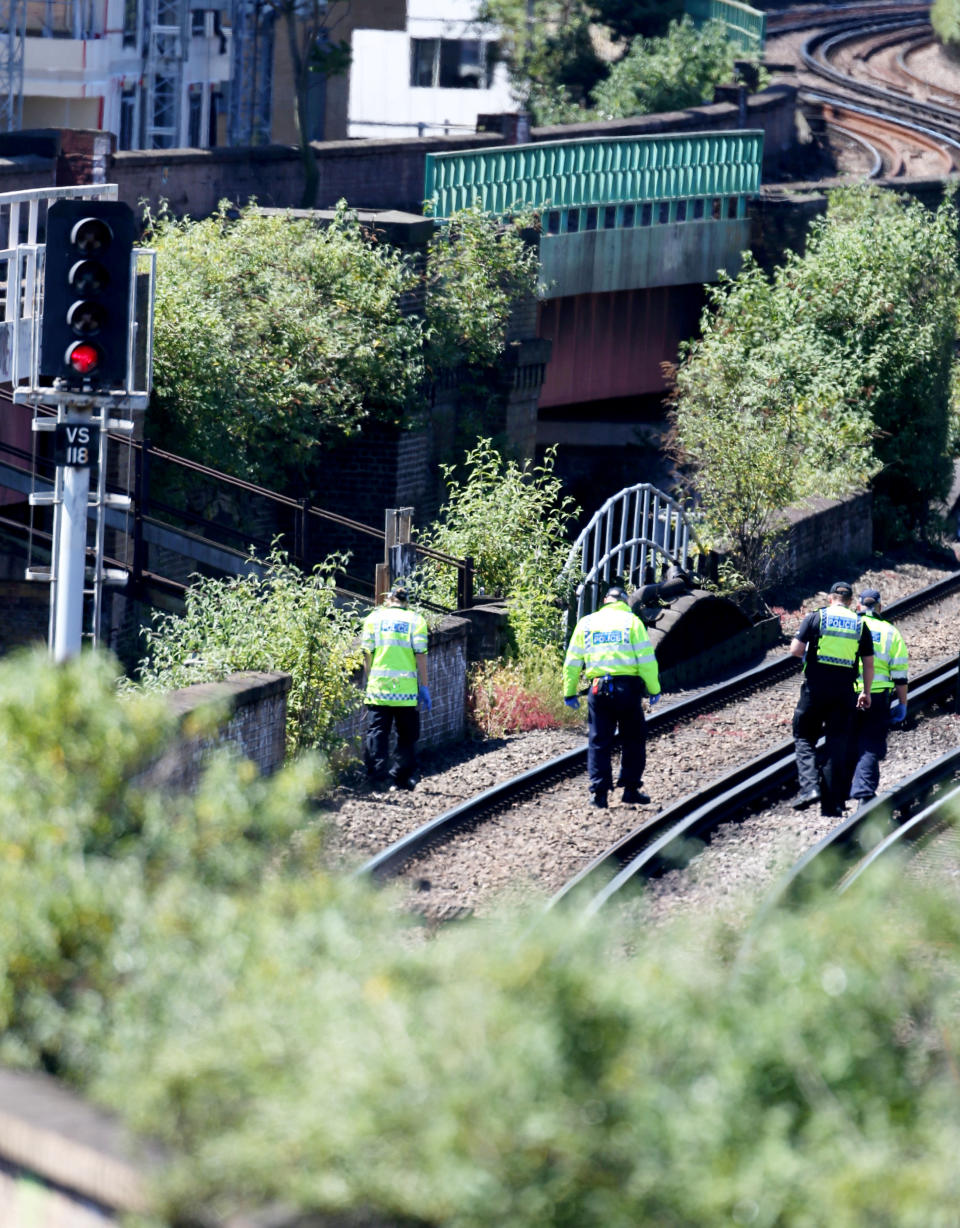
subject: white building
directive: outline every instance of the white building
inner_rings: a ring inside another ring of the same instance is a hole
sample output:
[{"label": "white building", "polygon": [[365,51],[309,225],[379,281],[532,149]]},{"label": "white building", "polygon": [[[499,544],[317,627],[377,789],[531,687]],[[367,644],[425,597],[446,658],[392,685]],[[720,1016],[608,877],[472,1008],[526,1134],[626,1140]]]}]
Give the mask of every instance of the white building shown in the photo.
[{"label": "white building", "polygon": [[506,65],[497,58],[497,36],[490,26],[476,22],[477,0],[408,0],[405,30],[354,29],[351,36],[352,62],[350,71],[347,128],[348,137],[397,137],[476,129],[477,115],[518,111],[518,105],[510,90]]},{"label": "white building", "polygon": [[229,31],[221,25],[221,13],[210,6],[222,0],[66,0],[27,0],[22,73],[22,128],[104,129],[117,134],[119,148],[209,147],[224,141],[224,97],[231,71]]}]

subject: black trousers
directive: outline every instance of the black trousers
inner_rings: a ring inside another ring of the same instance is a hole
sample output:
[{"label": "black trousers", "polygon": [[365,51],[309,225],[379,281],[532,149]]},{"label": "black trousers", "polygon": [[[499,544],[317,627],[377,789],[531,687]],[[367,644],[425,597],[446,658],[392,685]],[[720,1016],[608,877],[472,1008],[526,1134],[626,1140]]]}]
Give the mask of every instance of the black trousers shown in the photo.
[{"label": "black trousers", "polygon": [[[388,775],[397,784],[407,784],[416,772],[416,744],[419,736],[420,720],[418,706],[366,705],[367,727],[364,742],[364,760],[368,776],[372,779],[384,779]],[[396,763],[391,771],[390,767],[390,733],[395,724],[397,734]]]},{"label": "black trousers", "polygon": [[[813,691],[805,680],[802,685],[800,699],[793,716],[793,732],[800,792],[804,794],[819,788],[823,812],[840,812],[848,795],[851,770],[850,753],[852,728],[856,699],[852,684],[848,690]],[[822,767],[818,770],[816,744],[822,735],[826,739]]]},{"label": "black trousers", "polygon": [[871,693],[871,707],[865,711],[858,711],[855,716],[853,732],[852,782],[849,794],[851,798],[858,799],[873,797],[878,791],[881,762],[887,753],[887,735],[889,727],[891,689]]},{"label": "black trousers", "polygon": [[588,772],[591,792],[608,793],[612,787],[611,755],[615,736],[619,730],[621,744],[621,765],[619,782],[625,788],[640,788],[646,761],[646,731],[642,701],[645,689],[641,679],[635,675],[609,678],[607,693],[594,691],[592,682],[588,694]]}]

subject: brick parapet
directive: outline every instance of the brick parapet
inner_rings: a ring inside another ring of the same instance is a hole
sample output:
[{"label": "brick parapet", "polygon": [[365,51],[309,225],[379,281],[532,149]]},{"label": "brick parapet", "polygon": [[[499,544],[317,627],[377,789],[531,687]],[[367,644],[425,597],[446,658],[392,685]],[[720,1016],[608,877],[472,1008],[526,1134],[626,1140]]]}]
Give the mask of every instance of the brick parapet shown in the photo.
[{"label": "brick parapet", "polygon": [[[244,758],[254,763],[262,775],[272,774],[283,764],[286,751],[287,697],[293,680],[287,673],[250,671],[234,674],[219,682],[199,683],[171,692],[167,702],[180,723],[182,736],[142,775],[141,784],[166,790],[189,791],[196,787],[205,762],[215,748],[231,745]],[[189,717],[201,709],[220,706],[226,711],[216,733],[197,735],[188,730]]]}]

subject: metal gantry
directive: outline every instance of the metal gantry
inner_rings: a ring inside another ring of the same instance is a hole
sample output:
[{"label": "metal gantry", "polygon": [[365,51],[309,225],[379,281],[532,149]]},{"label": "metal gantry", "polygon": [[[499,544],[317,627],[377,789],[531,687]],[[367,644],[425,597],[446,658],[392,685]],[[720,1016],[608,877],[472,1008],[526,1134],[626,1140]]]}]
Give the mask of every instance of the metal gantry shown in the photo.
[{"label": "metal gantry", "polygon": [[27,0],[0,0],[0,130],[11,132],[22,129],[24,54]]},{"label": "metal gantry", "polygon": [[188,0],[147,0],[146,29],[144,144],[146,149],[171,148],[179,145],[180,137],[184,63],[187,51],[189,8]]}]

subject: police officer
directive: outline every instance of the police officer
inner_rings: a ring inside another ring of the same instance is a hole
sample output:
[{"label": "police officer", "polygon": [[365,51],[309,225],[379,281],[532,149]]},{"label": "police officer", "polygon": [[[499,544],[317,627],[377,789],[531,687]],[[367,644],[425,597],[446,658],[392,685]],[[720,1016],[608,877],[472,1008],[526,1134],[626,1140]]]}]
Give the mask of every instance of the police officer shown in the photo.
[{"label": "police officer", "polygon": [[[879,765],[887,752],[887,733],[889,726],[901,726],[907,713],[908,651],[900,632],[888,621],[880,617],[882,607],[879,590],[869,589],[860,593],[857,607],[871,633],[874,645],[874,675],[870,693],[872,702],[869,708],[856,714],[854,730],[853,777],[849,797],[862,803],[876,795],[879,782]],[[862,675],[857,682],[858,691],[865,689]]]},{"label": "police officer", "polygon": [[646,760],[643,697],[649,694],[651,706],[659,700],[660,690],[658,666],[646,629],[627,604],[627,593],[619,586],[610,587],[599,610],[581,619],[576,626],[566,654],[563,671],[565,703],[572,708],[580,707],[576,693],[581,673],[589,680],[588,701],[589,730],[588,741],[588,768],[592,805],[606,809],[612,785],[611,754],[618,726],[621,740],[621,769],[618,784],[623,786],[622,802],[643,805],[651,800],[640,788]]},{"label": "police officer", "polygon": [[[874,670],[872,636],[862,617],[852,609],[853,602],[852,585],[842,580],[831,585],[827,606],[806,615],[790,645],[790,654],[804,659],[800,699],[793,715],[793,731],[800,791],[792,806],[800,810],[819,801],[823,816],[841,816],[846,798],[849,769],[849,744],[855,708],[869,709]],[[822,733],[826,742],[821,784],[817,773],[816,744]],[[858,696],[854,689],[861,663],[865,689]]]},{"label": "police officer", "polygon": [[408,594],[405,587],[396,584],[382,604],[364,619],[361,635],[366,686],[364,700],[368,716],[363,756],[370,781],[385,780],[389,766],[389,747],[391,728],[395,723],[397,732],[396,763],[388,775],[397,788],[413,789],[415,785],[416,749],[420,726],[418,701],[430,712],[432,703],[427,680],[428,628],[422,615],[407,608]]}]

